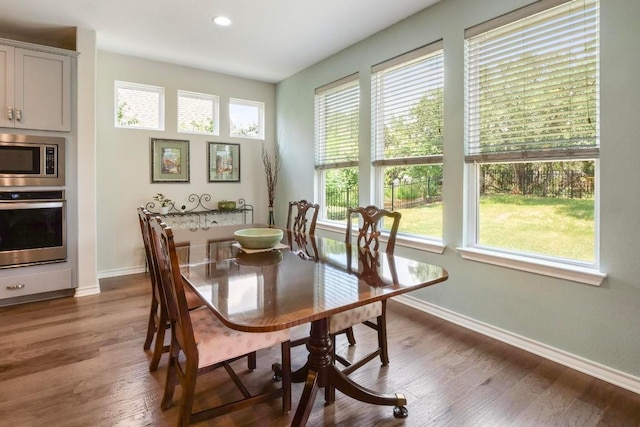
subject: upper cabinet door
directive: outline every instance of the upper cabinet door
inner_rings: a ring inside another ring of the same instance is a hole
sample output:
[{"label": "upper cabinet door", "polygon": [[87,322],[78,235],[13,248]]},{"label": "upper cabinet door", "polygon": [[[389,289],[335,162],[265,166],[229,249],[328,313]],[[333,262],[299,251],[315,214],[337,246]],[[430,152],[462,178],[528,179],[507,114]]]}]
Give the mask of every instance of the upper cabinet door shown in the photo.
[{"label": "upper cabinet door", "polygon": [[15,80],[14,127],[18,128],[63,131],[69,131],[71,127],[70,118],[71,78],[70,74],[71,62],[70,57],[62,55],[16,48],[15,53]]},{"label": "upper cabinet door", "polygon": [[0,127],[14,127],[13,117],[14,113],[14,48],[6,46],[0,45]]}]

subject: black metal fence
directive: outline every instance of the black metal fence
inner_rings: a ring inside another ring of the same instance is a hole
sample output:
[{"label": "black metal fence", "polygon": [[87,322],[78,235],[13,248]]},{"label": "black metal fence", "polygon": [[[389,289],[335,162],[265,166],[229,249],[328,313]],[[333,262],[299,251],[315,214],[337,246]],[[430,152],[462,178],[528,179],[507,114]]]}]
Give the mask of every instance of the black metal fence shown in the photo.
[{"label": "black metal fence", "polygon": [[346,207],[359,206],[358,197],[358,186],[353,186],[351,187],[327,189],[326,196],[326,218],[332,220],[340,221],[346,219]]},{"label": "black metal fence", "polygon": [[488,168],[481,171],[480,190],[481,195],[510,194],[562,198],[588,198],[594,196],[594,178],[581,171],[573,170],[544,170],[538,169],[518,171],[512,170],[493,170]]},{"label": "black metal fence", "polygon": [[[413,181],[399,181],[384,187],[385,200],[384,204],[386,209],[392,210],[420,206],[440,201],[442,200],[442,177],[427,177],[426,179]],[[326,209],[327,219],[336,220],[342,220],[346,219],[346,211],[347,207],[359,206],[358,193],[358,187],[354,186],[338,189],[327,189],[326,198]]]},{"label": "black metal fence", "polygon": [[[497,170],[489,168],[481,168],[480,193],[484,195],[512,194],[545,197],[584,198],[594,197],[594,177],[576,170],[550,170],[545,171],[540,169],[517,171],[510,169]],[[430,176],[425,179],[413,181],[409,180],[397,181],[384,187],[385,200],[384,205],[386,209],[393,210],[410,208],[442,201],[442,176]],[[358,186],[336,189],[327,188],[326,199],[326,211],[327,219],[336,220],[346,220],[346,207],[359,206]]]}]

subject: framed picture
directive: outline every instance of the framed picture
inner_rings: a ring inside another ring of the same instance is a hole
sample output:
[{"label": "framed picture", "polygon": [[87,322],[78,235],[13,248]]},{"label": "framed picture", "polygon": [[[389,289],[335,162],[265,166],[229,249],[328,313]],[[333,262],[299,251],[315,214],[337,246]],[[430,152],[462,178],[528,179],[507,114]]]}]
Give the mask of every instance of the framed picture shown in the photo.
[{"label": "framed picture", "polygon": [[209,142],[208,149],[208,182],[240,182],[240,144],[227,143]]},{"label": "framed picture", "polygon": [[189,164],[189,140],[178,140],[151,138],[151,183],[158,183],[164,182],[189,183],[190,179]]}]

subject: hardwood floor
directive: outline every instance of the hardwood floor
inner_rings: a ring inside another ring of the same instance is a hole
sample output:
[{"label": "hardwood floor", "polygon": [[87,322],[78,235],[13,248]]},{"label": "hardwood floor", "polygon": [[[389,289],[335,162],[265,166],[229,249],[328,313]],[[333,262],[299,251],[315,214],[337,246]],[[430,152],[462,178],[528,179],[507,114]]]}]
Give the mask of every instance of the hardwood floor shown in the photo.
[{"label": "hardwood floor", "polygon": [[[308,425],[376,426],[640,426],[640,396],[591,377],[436,318],[391,302],[388,315],[390,366],[383,368],[374,360],[351,376],[370,389],[404,393],[408,399],[409,417],[403,420],[393,418],[392,409],[356,402],[338,392],[335,405],[324,406],[322,390],[318,395]],[[101,280],[101,295],[38,302],[0,309],[0,425],[50,427],[65,426],[175,426],[176,408],[180,395],[179,387],[172,408],[164,412],[159,407],[166,370],[166,355],[162,358],[159,369],[153,373],[148,372],[150,353],[142,350],[150,300],[148,277],[141,274]],[[281,416],[279,400],[198,424],[205,426],[287,426],[294,415]],[[221,370],[199,379],[196,406],[209,405],[236,395],[235,387],[228,385],[226,373]],[[252,389],[268,386],[271,376],[270,365],[279,358],[279,348],[258,354],[258,370],[246,372],[246,361],[239,361],[235,366]],[[339,337],[338,350],[355,355],[366,352],[367,341],[375,340],[372,330],[362,327],[355,330],[358,343],[354,348],[347,348],[345,337]],[[292,350],[293,366],[298,367],[307,359],[304,346]],[[294,411],[303,386],[294,383],[293,393]]]}]

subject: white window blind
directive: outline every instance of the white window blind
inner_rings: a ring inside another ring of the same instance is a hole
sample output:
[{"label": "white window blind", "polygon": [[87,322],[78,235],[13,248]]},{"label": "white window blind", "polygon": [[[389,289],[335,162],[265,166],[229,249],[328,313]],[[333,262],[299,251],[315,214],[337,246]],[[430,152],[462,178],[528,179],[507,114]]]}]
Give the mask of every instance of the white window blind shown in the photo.
[{"label": "white window blind", "polygon": [[316,89],[315,94],[315,169],[351,167],[358,165],[359,141],[359,88],[358,73]]},{"label": "white window blind", "polygon": [[569,1],[547,0],[538,2],[465,31],[467,54],[467,162],[495,160],[538,160],[572,158],[594,158],[598,156],[598,18],[599,3],[595,0],[581,0]]},{"label": "white window blind", "polygon": [[443,97],[443,43],[439,41],[407,53],[372,67],[372,111],[373,165],[380,166],[411,164],[442,163]]}]

